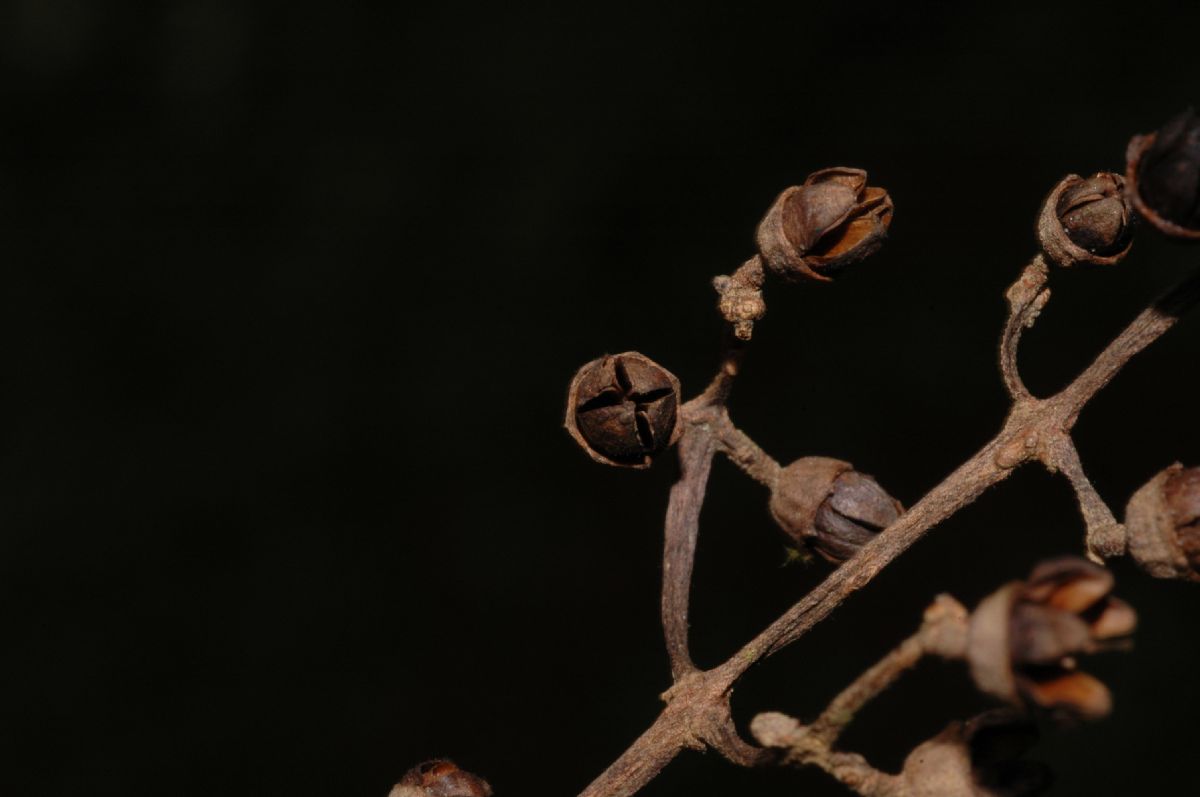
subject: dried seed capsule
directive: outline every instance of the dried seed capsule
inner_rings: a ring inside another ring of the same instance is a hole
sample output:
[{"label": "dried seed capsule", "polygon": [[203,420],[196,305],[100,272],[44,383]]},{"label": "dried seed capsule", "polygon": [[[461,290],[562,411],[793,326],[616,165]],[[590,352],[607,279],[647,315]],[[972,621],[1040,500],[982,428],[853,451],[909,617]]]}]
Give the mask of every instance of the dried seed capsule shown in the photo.
[{"label": "dried seed capsule", "polygon": [[617,355],[607,355],[584,365],[576,374],[570,386],[565,426],[570,434],[594,460],[606,464],[638,468],[648,467],[654,456],[676,441],[680,432],[679,422],[680,386],[674,375],[640,353],[628,352]]},{"label": "dried seed capsule", "polygon": [[482,778],[460,769],[449,759],[434,759],[420,764],[408,771],[390,793],[389,797],[490,797],[493,793],[489,784]]},{"label": "dried seed capsule", "polygon": [[896,520],[903,511],[901,504],[885,492],[872,477],[855,471],[850,463],[823,457],[801,458],[782,469],[772,491],[769,506],[770,513],[781,529],[795,541],[807,546],[829,561],[837,563],[850,558],[879,532]]},{"label": "dried seed capsule", "polygon": [[867,173],[860,169],[835,167],[812,173],[802,185],[790,187],[780,194],[757,229],[757,241],[761,256],[772,272],[787,279],[829,281],[836,271],[873,253],[882,243],[893,214],[893,204],[885,189],[867,186]]},{"label": "dried seed capsule", "polygon": [[1038,739],[1037,726],[1022,714],[1011,709],[995,709],[964,722],[953,722],[937,735],[915,748],[906,759],[899,778],[907,787],[904,793],[919,797],[939,797],[943,795],[960,795],[964,797],[1030,797],[1044,792],[1051,782],[1050,772],[1044,764],[1019,758]]},{"label": "dried seed capsule", "polygon": [[1132,202],[1136,211],[1161,233],[1182,240],[1200,240],[1200,116],[1192,109],[1188,109],[1154,133],[1132,137],[1128,147],[1126,178],[1129,182]]},{"label": "dried seed capsule", "polygon": [[1126,508],[1126,527],[1130,554],[1145,571],[1156,577],[1200,581],[1200,467],[1186,468],[1176,463],[1158,474],[1134,494]]},{"label": "dried seed capsule", "polygon": [[1040,212],[1037,230],[1040,243],[1048,256],[1060,266],[1067,267],[1080,263],[1111,265],[1120,261],[1128,253],[1132,239],[1131,216],[1123,177],[1112,173],[1102,172],[1085,179],[1075,175],[1069,175],[1057,184],[1047,197]]},{"label": "dried seed capsule", "polygon": [[1109,713],[1112,699],[1107,688],[1091,675],[1076,669],[1076,656],[1120,646],[1119,639],[1133,633],[1137,616],[1131,607],[1110,595],[1114,581],[1111,572],[1076,556],[1039,563],[1025,582],[1012,582],[983,600],[970,618],[967,657],[974,681],[982,691],[1016,705],[1040,708],[1060,720],[1097,719]]}]

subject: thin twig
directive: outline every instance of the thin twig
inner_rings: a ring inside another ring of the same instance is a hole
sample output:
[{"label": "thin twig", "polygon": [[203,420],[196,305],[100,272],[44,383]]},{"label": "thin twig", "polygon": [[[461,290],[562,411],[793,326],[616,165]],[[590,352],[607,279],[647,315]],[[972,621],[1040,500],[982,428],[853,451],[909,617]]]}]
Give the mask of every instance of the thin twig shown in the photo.
[{"label": "thin twig", "polygon": [[928,654],[946,657],[961,657],[965,651],[967,628],[967,610],[950,596],[942,595],[927,610],[921,627],[861,675],[833,699],[822,713],[809,727],[809,733],[826,746],[832,748],[844,730],[863,707],[890,686]]},{"label": "thin twig", "polygon": [[866,704],[896,681],[908,670],[914,667],[926,655],[919,633],[909,637],[864,673],[834,699],[811,726],[810,733],[828,745],[833,746],[843,731]]},{"label": "thin twig", "polygon": [[726,343],[725,354],[713,380],[701,394],[683,406],[681,412],[684,430],[677,445],[681,476],[671,489],[665,523],[661,612],[673,683],[697,670],[690,656],[688,637],[690,593],[700,514],[714,455],[720,446],[714,428],[723,418],[726,426],[731,426],[724,408],[745,351],[740,341],[731,340]]},{"label": "thin twig", "polygon": [[745,353],[744,343],[736,338],[728,338],[721,363],[714,378],[700,395],[686,403],[682,409],[685,418],[703,408],[711,406],[723,405],[728,399],[734,380],[740,371],[741,363]]},{"label": "thin twig", "polygon": [[770,489],[774,487],[778,480],[781,467],[777,461],[759,447],[749,436],[733,425],[727,411],[723,409],[712,420],[711,432],[715,435],[720,451],[749,476]]},{"label": "thin twig", "polygon": [[1096,490],[1084,472],[1077,449],[1069,435],[1064,434],[1046,449],[1042,461],[1051,472],[1061,472],[1069,481],[1075,493],[1086,528],[1085,546],[1089,558],[1099,563],[1105,559],[1125,554],[1126,545],[1126,531],[1124,526],[1118,522],[1107,504]]},{"label": "thin twig", "polygon": [[897,788],[899,779],[895,776],[876,770],[862,755],[837,751],[794,718],[778,712],[765,712],[756,716],[751,724],[751,733],[763,746],[780,752],[778,763],[802,766],[816,766],[861,795],[872,797],[884,797],[893,793]]},{"label": "thin twig", "polygon": [[1126,329],[1122,331],[1078,378],[1060,394],[1069,409],[1068,419],[1072,425],[1079,412],[1088,401],[1115,376],[1118,371],[1134,356],[1160,337],[1200,300],[1200,269],[1196,269],[1186,278],[1168,291],[1141,313]]},{"label": "thin twig", "polygon": [[713,434],[688,425],[678,443],[681,476],[671,489],[665,525],[662,592],[662,618],[673,681],[677,681],[696,670],[690,656],[688,638],[689,595],[698,533],[699,514],[716,444]]},{"label": "thin twig", "polygon": [[781,763],[817,766],[862,795],[877,797],[900,794],[900,778],[876,770],[860,755],[838,751],[835,746],[842,732],[867,703],[880,694],[928,654],[960,659],[966,652],[968,615],[966,609],[949,595],[939,595],[926,611],[921,627],[836,696],[818,718],[809,726],[778,712],[762,712],[751,722],[751,732],[762,745],[781,753]]},{"label": "thin twig", "polygon": [[1044,256],[1039,253],[1024,269],[1021,276],[1006,292],[1009,310],[1000,344],[1000,369],[1008,393],[1015,402],[1032,398],[1020,375],[1017,360],[1018,348],[1023,330],[1032,326],[1050,297],[1050,291],[1045,286],[1048,280],[1048,269]]}]

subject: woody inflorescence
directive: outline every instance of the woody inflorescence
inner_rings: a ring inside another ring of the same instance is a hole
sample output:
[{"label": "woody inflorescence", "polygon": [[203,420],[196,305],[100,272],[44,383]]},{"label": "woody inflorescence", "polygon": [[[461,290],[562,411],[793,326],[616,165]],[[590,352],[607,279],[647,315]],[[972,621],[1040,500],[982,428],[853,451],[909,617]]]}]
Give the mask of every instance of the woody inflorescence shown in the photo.
[{"label": "woody inflorescence", "polygon": [[[963,660],[979,690],[1007,706],[951,726],[916,748],[880,795],[1008,797],[1041,793],[1050,782],[1045,767],[1018,758],[1036,736],[1036,719],[1068,724],[1097,719],[1110,713],[1113,700],[1108,688],[1079,664],[1092,654],[1125,648],[1138,620],[1133,608],[1113,596],[1112,572],[1084,558],[1063,557],[1038,564],[1024,580],[1010,582],[986,597],[964,621],[961,649],[940,654]],[[1189,109],[1153,132],[1130,139],[1124,174],[1065,175],[1046,195],[1034,227],[1042,258],[1059,268],[1113,267],[1127,256],[1139,225],[1177,241],[1200,241],[1200,115]],[[770,206],[756,231],[756,254],[731,275],[715,278],[720,314],[729,322],[734,351],[746,341],[767,310],[762,291],[768,281],[830,285],[881,248],[895,213],[892,197],[861,169],[834,166],[811,173],[801,184],[785,189]],[[710,392],[685,404],[677,377],[650,357],[632,351],[599,356],[580,367],[569,384],[565,425],[572,439],[597,463],[626,468],[646,469],[689,433],[689,425],[712,423]],[[805,456],[781,467],[761,452],[745,455],[762,460],[753,468],[730,456],[768,488],[767,512],[789,543],[836,566],[853,558],[904,514],[904,508],[876,479],[837,457]],[[1200,582],[1200,468],[1175,463],[1156,474],[1128,501],[1123,528],[1127,553],[1152,576]],[[416,766],[396,785],[391,797],[491,797],[491,786],[444,758]],[[870,794],[865,780],[856,788]]]}]

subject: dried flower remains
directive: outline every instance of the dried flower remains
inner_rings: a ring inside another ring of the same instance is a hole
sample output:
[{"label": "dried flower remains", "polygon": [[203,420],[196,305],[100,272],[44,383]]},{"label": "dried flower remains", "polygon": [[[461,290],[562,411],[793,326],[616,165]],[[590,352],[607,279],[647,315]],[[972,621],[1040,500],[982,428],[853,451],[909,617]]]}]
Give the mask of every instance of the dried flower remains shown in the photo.
[{"label": "dried flower remains", "polygon": [[802,185],[790,187],[781,193],[759,226],[757,236],[760,253],[770,271],[786,279],[828,281],[841,269],[870,255],[882,244],[893,215],[893,202],[884,189],[867,185],[867,173],[861,169],[834,167],[812,173]]},{"label": "dried flower remains", "polygon": [[1078,669],[1078,657],[1121,646],[1121,641],[1135,630],[1136,614],[1129,605],[1111,596],[1114,580],[1110,570],[1074,556],[1039,563],[1024,582],[1012,582],[983,600],[971,617],[967,655],[974,680],[981,690],[1015,705],[1039,709],[1062,721],[1099,719],[1109,713],[1112,700],[1108,689],[1096,678]]}]

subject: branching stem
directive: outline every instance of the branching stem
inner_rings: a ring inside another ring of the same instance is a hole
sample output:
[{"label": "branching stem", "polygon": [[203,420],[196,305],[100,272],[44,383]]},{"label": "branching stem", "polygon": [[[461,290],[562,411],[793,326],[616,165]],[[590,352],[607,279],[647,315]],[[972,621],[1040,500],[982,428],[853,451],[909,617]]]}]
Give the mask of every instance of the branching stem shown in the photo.
[{"label": "branching stem", "polygon": [[860,755],[839,751],[834,748],[842,732],[867,703],[879,695],[928,654],[949,658],[962,658],[965,654],[968,631],[968,615],[966,609],[950,596],[940,595],[926,611],[924,620],[919,630],[861,675],[837,696],[811,725],[805,726],[793,718],[776,712],[761,713],[751,722],[751,732],[762,745],[780,753],[782,763],[817,766],[860,794],[870,797],[900,797],[903,787],[899,778],[876,770]]},{"label": "branching stem", "polygon": [[[1001,370],[1014,404],[999,433],[916,504],[721,666],[705,671],[696,669],[687,652],[687,606],[699,515],[713,454],[720,449],[755,479],[768,483],[779,466],[730,423],[723,407],[740,363],[741,345],[732,346],[712,384],[683,408],[686,427],[681,444],[682,476],[674,488],[667,516],[664,570],[663,617],[675,684],[662,696],[668,704],[653,725],[622,756],[581,793],[581,797],[627,797],[637,792],[684,748],[709,747],[737,764],[748,765],[766,761],[766,754],[740,740],[729,713],[729,697],[736,680],[754,664],[797,640],[920,538],[1027,461],[1038,460],[1066,473],[1090,517],[1089,540],[1093,554],[1106,555],[1117,547],[1103,534],[1091,534],[1092,522],[1099,528],[1108,523],[1100,500],[1085,478],[1069,434],[1085,404],[1135,355],[1171,328],[1182,314],[1200,301],[1200,269],[1140,314],[1097,357],[1093,363],[1059,394],[1043,400],[1032,397],[1021,381],[1015,364],[1020,332],[1032,323],[1048,298],[1044,260],[1036,257],[1008,293],[1010,313],[1001,345]],[[870,779],[880,774],[860,767],[856,757],[840,754],[836,765],[847,779]]]},{"label": "branching stem", "polygon": [[1049,276],[1048,268],[1044,256],[1039,254],[1027,265],[1018,279],[1006,292],[1009,311],[1000,345],[1000,369],[1010,398],[1017,402],[1032,397],[1020,376],[1017,361],[1018,349],[1022,332],[1033,325],[1050,297],[1050,290],[1045,287]]}]

